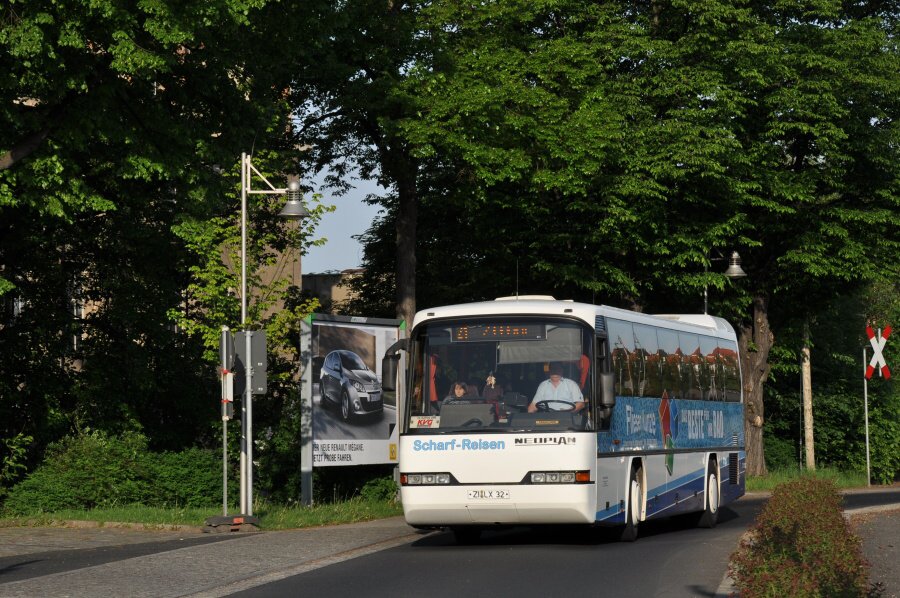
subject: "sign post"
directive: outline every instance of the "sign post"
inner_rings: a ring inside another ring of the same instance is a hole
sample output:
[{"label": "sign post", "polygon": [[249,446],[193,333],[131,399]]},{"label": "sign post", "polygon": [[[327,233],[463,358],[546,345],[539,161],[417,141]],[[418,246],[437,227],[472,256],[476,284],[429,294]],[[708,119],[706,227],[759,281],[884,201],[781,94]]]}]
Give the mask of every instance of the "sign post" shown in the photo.
[{"label": "sign post", "polygon": [[876,370],[877,364],[880,377],[890,379],[890,372],[883,354],[883,350],[891,333],[891,326],[885,327],[883,334],[880,328],[876,333],[870,326],[866,326],[866,333],[873,350],[872,360],[867,363],[867,356],[866,347],[863,348],[864,384],[864,405],[867,473],[867,486],[871,486],[870,463],[870,455],[868,413],[867,383]]},{"label": "sign post", "polygon": [[228,327],[223,325],[221,329],[220,346],[220,368],[222,388],[221,402],[222,406],[223,438],[223,516],[227,517],[227,423],[233,416],[234,380],[233,366],[235,353],[233,337]]},{"label": "sign post", "polygon": [[234,369],[236,384],[243,392],[242,405],[241,482],[241,514],[252,515],[253,505],[253,466],[252,399],[253,395],[265,395],[267,391],[266,364],[267,360],[266,343],[266,334],[264,330],[242,331],[236,334],[235,352],[236,356]]},{"label": "sign post", "polygon": [[[867,470],[867,486],[871,486],[870,463],[869,430],[868,421],[868,409],[867,386],[867,382],[870,375],[867,370],[864,370],[864,376],[863,380],[864,388],[864,407],[865,429],[866,462]],[[866,368],[866,348],[863,346],[863,367]]]},{"label": "sign post", "polygon": [[228,482],[227,431],[228,423],[234,416],[233,407],[235,382],[236,356],[234,338],[228,326],[221,326],[219,349],[220,358],[219,367],[221,386],[221,416],[223,424],[222,482],[223,488],[222,502],[223,514],[220,516],[208,517],[203,532],[215,532],[238,531],[245,529],[255,529],[256,522],[253,517],[241,515],[228,516]]}]

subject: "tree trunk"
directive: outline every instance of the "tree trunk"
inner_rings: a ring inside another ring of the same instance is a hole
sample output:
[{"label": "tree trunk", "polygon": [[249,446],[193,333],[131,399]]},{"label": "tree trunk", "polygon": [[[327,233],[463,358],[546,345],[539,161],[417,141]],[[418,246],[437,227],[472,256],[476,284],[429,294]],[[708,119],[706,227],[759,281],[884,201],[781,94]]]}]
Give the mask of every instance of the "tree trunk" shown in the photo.
[{"label": "tree trunk", "polygon": [[809,327],[806,323],[804,326],[803,345],[801,352],[801,366],[803,411],[806,466],[808,470],[816,470],[814,451],[813,414],[811,379],[810,344]]},{"label": "tree trunk", "polygon": [[414,164],[409,164],[396,178],[399,200],[396,236],[397,255],[396,260],[396,313],[398,318],[404,320],[408,328],[412,325],[412,321],[416,311],[416,254],[415,250],[417,230],[417,202],[416,172]]},{"label": "tree trunk", "polygon": [[774,336],[770,330],[767,311],[768,299],[763,296],[757,296],[753,299],[752,310],[752,319],[749,326],[741,326],[738,332],[745,406],[745,423],[746,469],[747,475],[762,476],[767,474],[764,456],[763,425],[764,421],[763,386],[768,377],[770,366],[767,359],[774,342]]}]

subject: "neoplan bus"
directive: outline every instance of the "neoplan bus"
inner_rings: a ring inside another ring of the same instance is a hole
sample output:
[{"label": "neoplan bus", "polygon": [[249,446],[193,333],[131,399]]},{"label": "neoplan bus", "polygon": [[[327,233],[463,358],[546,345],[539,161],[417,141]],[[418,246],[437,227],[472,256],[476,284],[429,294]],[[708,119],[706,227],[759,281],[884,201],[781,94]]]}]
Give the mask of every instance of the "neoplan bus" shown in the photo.
[{"label": "neoplan bus", "polygon": [[[484,528],[503,525],[578,524],[621,527],[621,539],[634,541],[641,521],[689,513],[700,527],[714,527],[720,507],[744,495],[745,462],[742,389],[736,335],[725,320],[707,315],[652,315],[537,296],[433,308],[416,313],[409,337],[387,352],[383,369],[385,385],[394,385],[400,349],[407,350],[406,395],[398,410],[400,491],[406,521],[415,528],[450,528],[460,543],[475,541]],[[535,413],[528,410],[539,384],[546,379],[551,366],[579,386],[587,407],[575,413],[571,404],[537,403]],[[464,380],[469,390],[465,397],[447,396],[452,384]]]}]

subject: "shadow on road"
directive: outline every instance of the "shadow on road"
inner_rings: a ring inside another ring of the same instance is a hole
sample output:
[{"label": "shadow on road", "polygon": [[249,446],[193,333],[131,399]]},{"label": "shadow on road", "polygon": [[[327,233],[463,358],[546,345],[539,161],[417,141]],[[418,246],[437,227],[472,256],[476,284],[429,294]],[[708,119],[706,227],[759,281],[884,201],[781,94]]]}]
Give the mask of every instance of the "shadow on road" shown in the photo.
[{"label": "shadow on road", "polygon": [[[580,546],[618,543],[620,539],[621,529],[617,527],[602,527],[544,525],[540,526],[524,526],[484,528],[477,544],[489,546],[562,545]],[[639,537],[649,537],[678,532],[696,528],[695,518],[690,516],[675,516],[665,519],[642,522],[639,528]],[[422,548],[456,546],[455,538],[451,532],[447,531],[430,535],[414,542],[413,546]],[[724,524],[742,517],[737,512],[727,506],[720,509],[719,523]]]}]

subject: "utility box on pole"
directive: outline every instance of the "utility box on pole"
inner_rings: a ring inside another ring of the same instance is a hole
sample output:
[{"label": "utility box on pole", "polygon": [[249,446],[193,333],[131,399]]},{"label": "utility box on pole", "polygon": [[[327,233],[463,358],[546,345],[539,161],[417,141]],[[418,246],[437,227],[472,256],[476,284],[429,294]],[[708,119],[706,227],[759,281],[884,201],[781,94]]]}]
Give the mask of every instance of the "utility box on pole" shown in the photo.
[{"label": "utility box on pole", "polygon": [[[266,367],[267,363],[266,342],[266,334],[264,330],[260,330],[251,332],[251,347],[250,366],[252,371],[251,386],[252,395],[265,395],[267,391]],[[236,332],[234,345],[236,355],[234,363],[235,387],[241,391],[245,388],[245,375],[246,369],[245,365],[248,361],[246,354],[246,341],[247,331]]]}]

